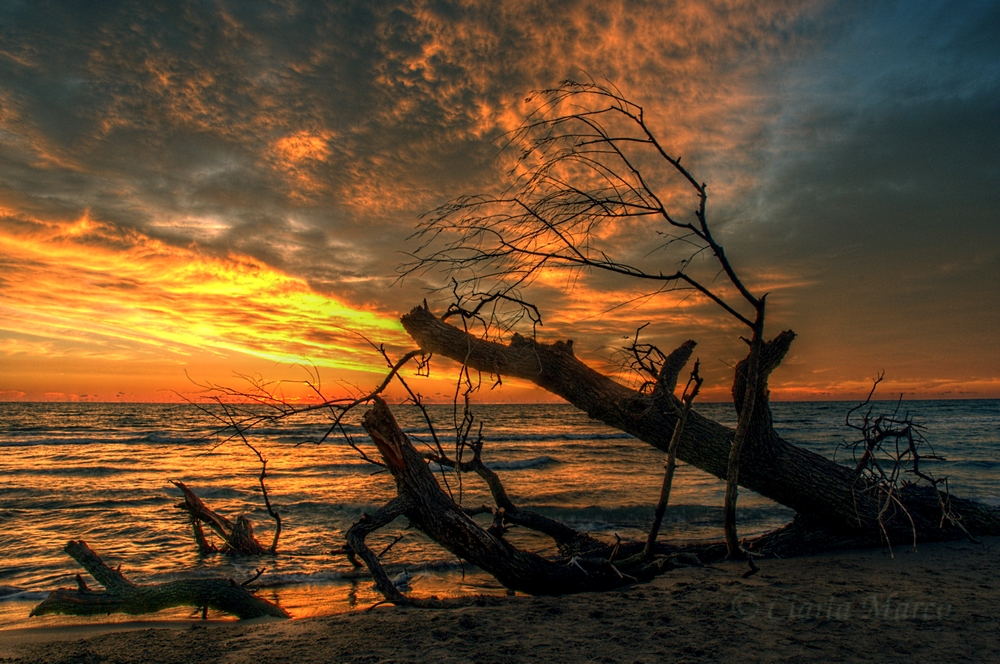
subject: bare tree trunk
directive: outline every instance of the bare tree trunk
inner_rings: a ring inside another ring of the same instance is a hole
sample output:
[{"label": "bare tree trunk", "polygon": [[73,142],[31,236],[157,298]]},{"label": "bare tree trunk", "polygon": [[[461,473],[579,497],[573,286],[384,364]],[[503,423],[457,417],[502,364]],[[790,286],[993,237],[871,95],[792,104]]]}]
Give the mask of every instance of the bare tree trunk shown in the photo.
[{"label": "bare tree trunk", "polygon": [[[786,505],[798,513],[795,531],[803,541],[811,539],[802,535],[806,527],[830,535],[817,538],[830,547],[838,542],[878,544],[882,541],[879,500],[854,470],[784,441],[773,429],[767,394],[767,378],[786,354],[795,334],[785,331],[762,345],[756,394],[741,457],[739,485]],[[573,355],[571,343],[543,344],[515,335],[509,345],[484,341],[442,321],[420,306],[401,317],[404,328],[425,352],[439,354],[483,372],[528,380],[563,398],[595,418],[666,451],[677,417],[673,409],[657,407],[652,397],[634,391],[589,368]],[[677,448],[678,458],[717,477],[726,479],[734,431],[692,410]],[[934,489],[909,487],[898,496],[913,518],[913,525],[903,513],[883,517],[886,533],[895,541],[910,541],[914,525],[921,540],[958,539],[966,535],[946,520],[942,525],[939,501]],[[1000,534],[1000,509],[952,496],[951,508],[973,534]],[[733,390],[735,403],[743,405],[746,387],[739,365]],[[779,536],[763,539],[758,546],[788,545],[787,531]]]},{"label": "bare tree trunk", "polygon": [[749,353],[743,365],[743,376],[748,388],[744,390],[743,404],[731,447],[727,465],[726,486],[723,515],[723,529],[729,558],[737,558],[741,553],[737,534],[736,515],[736,506],[738,494],[738,484],[742,450],[749,432],[752,415],[755,409],[757,392],[760,381],[759,365],[763,341],[762,337],[765,301],[762,297],[758,306]]},{"label": "bare tree trunk", "polygon": [[669,561],[662,559],[649,563],[642,561],[626,569],[620,569],[607,556],[608,547],[563,561],[553,561],[516,548],[497,533],[482,528],[442,490],[423,457],[415,450],[407,437],[400,429],[384,401],[376,396],[371,410],[365,413],[362,424],[371,437],[395,480],[398,496],[372,516],[366,515],[347,532],[349,547],[361,556],[372,572],[378,588],[389,601],[400,604],[412,603],[394,587],[375,556],[363,541],[366,535],[402,514],[432,539],[458,557],[475,565],[492,575],[507,588],[533,594],[552,595],[614,588],[648,578],[669,568]]},{"label": "bare tree trunk", "polygon": [[[700,390],[703,380],[699,374],[699,363],[697,360],[681,399],[681,407],[677,413],[677,420],[668,446],[664,477],[658,502],[654,512],[654,517],[643,552],[644,559],[652,559],[656,541],[669,500],[676,466],[676,451],[694,401]],[[682,366],[689,358],[693,346],[686,344],[672,352],[663,365],[657,387],[660,391],[660,396],[664,397],[672,392],[676,382],[676,374],[679,369],[673,369],[672,364],[679,360],[678,355],[683,356]],[[671,372],[669,382],[665,381],[667,371]]]},{"label": "bare tree trunk", "polygon": [[138,585],[125,578],[120,571],[111,568],[82,541],[70,541],[65,548],[66,553],[73,558],[104,587],[106,591],[94,591],[87,587],[81,576],[77,575],[78,589],[56,589],[31,612],[31,616],[51,614],[86,615],[101,615],[113,613],[124,613],[133,615],[153,613],[164,609],[183,606],[219,610],[245,619],[266,616],[289,618],[288,613],[276,605],[255,596],[245,588],[231,580],[222,578],[185,580],[149,585]]}]

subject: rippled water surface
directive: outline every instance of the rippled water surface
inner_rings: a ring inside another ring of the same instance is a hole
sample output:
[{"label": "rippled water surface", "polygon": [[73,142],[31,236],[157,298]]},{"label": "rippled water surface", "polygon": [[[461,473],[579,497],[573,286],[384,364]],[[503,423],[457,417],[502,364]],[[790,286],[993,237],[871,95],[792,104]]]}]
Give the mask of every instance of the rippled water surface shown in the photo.
[{"label": "rippled water surface", "polygon": [[[214,509],[227,517],[248,514],[261,541],[270,542],[273,525],[260,500],[257,458],[239,440],[224,442],[213,419],[191,405],[137,404],[5,404],[0,404],[0,628],[85,620],[53,617],[26,619],[31,607],[53,588],[72,585],[78,567],[61,549],[69,539],[81,539],[138,583],[221,573],[242,580],[264,565],[262,595],[279,601],[296,616],[343,610],[377,601],[369,579],[358,578],[343,556],[330,553],[343,544],[343,532],[366,511],[373,511],[394,495],[391,478],[366,462],[341,438],[331,438],[321,445],[299,443],[322,436],[328,420],[319,414],[255,432],[251,440],[269,459],[268,489],[285,522],[277,557],[249,560],[197,556],[186,514],[177,508],[181,495],[169,480],[186,482]],[[662,478],[663,452],[589,419],[570,405],[486,405],[475,411],[484,424],[484,460],[501,475],[514,501],[603,536],[640,537],[650,521]],[[1000,437],[1000,401],[923,401],[907,404],[937,452],[949,459],[932,467],[936,475],[949,475],[953,493],[995,504],[1000,502],[1000,465],[995,454]],[[461,566],[446,552],[407,526],[402,518],[370,538],[375,550],[398,534],[405,535],[386,558],[387,564],[406,564],[417,576],[413,588],[416,593],[503,592],[489,576]],[[680,465],[661,537],[680,540],[720,536],[724,483],[692,467]],[[774,403],[775,427],[788,440],[829,457],[849,460],[838,446],[854,434],[842,424],[850,403]],[[740,533],[748,535],[780,526],[792,517],[790,510],[743,490],[739,504]],[[430,439],[413,407],[394,407],[398,419],[419,443]],[[488,493],[478,478],[464,476],[460,491],[464,505],[487,503]],[[451,407],[431,407],[445,446],[453,443]],[[731,404],[703,404],[696,410],[731,426],[735,417]],[[524,547],[547,551],[548,541],[515,533]],[[364,448],[368,442],[355,417],[345,429]],[[451,477],[450,487],[458,496],[458,479]],[[190,611],[181,608],[170,615],[186,616]]]}]

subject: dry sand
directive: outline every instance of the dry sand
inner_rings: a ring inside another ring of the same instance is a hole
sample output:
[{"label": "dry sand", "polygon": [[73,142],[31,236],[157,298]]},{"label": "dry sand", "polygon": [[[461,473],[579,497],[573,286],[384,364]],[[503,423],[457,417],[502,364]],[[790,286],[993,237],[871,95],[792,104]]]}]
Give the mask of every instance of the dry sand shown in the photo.
[{"label": "dry sand", "polygon": [[313,619],[259,623],[172,624],[173,629],[138,624],[106,626],[102,629],[129,630],[100,633],[101,625],[80,629],[0,631],[0,662],[31,662],[473,662],[846,661],[911,662],[1000,661],[1000,593],[996,582],[1000,566],[1000,537],[979,544],[953,543],[921,546],[918,552],[896,548],[895,559],[880,551],[859,551],[761,563],[761,572],[747,580],[740,577],[746,566],[731,563],[672,571],[652,583],[617,592],[551,598],[515,597],[498,599],[488,605],[434,610],[389,607]]}]

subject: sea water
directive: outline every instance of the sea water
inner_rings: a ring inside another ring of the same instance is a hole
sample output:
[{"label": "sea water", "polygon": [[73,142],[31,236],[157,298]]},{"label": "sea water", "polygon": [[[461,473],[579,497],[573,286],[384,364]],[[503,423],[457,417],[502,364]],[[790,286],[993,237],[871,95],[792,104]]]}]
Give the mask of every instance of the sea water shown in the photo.
[{"label": "sea water", "polygon": [[[221,555],[199,556],[173,480],[187,483],[212,509],[229,518],[247,514],[263,544],[270,544],[274,523],[265,510],[258,482],[260,465],[252,449],[221,432],[213,414],[188,404],[75,403],[0,403],[0,629],[122,619],[45,616],[28,620],[30,609],[56,587],[75,587],[74,575],[82,571],[62,550],[69,539],[82,540],[134,582],[143,583],[222,575],[242,582],[263,567],[258,593],[300,617],[369,606],[379,600],[368,577],[354,569],[341,552],[345,531],[366,512],[373,512],[395,495],[391,476],[365,461],[341,434],[315,445],[329,427],[329,415],[319,412],[256,428],[247,439],[268,458],[266,486],[283,524],[276,557],[234,558]],[[662,480],[664,453],[593,420],[570,405],[479,405],[473,412],[483,425],[484,461],[500,475],[514,502],[604,538],[641,538],[650,523]],[[1000,504],[1000,464],[995,456],[1000,436],[1000,400],[915,401],[905,404],[942,460],[921,467],[948,479],[953,493],[993,504]],[[400,518],[368,538],[375,552],[402,536],[383,559],[392,572],[405,569],[414,576],[410,592],[423,596],[505,592],[491,577],[455,559]],[[679,465],[660,538],[672,541],[720,538],[724,483],[686,464]],[[842,448],[857,433],[843,425],[849,402],[773,403],[775,427],[786,440],[850,464],[850,453]],[[742,489],[737,513],[741,537],[780,527],[793,516],[789,509]],[[448,490],[467,507],[489,503],[488,490],[476,476],[448,476]],[[393,406],[397,418],[420,448],[432,443],[421,413],[411,406]],[[455,414],[451,406],[430,406],[442,447],[453,451]],[[545,554],[556,553],[549,539],[514,529],[509,534],[518,545]],[[704,403],[695,410],[732,427],[736,416],[731,404]],[[357,446],[377,455],[359,424],[360,411],[348,417],[344,429]],[[179,608],[156,617],[185,618],[193,611]]]}]

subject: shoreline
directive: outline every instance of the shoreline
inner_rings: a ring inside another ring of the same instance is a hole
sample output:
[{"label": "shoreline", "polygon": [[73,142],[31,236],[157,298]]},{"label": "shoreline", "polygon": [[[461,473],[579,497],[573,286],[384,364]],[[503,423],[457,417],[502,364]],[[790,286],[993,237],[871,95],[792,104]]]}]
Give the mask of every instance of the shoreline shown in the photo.
[{"label": "shoreline", "polygon": [[0,662],[106,661],[125,662],[219,661],[238,662],[301,661],[490,661],[589,661],[628,662],[679,659],[686,661],[824,661],[850,659],[941,661],[1000,659],[1000,601],[1000,538],[988,538],[980,546],[969,542],[924,544],[915,552],[897,547],[893,558],[879,550],[842,551],[801,558],[761,561],[759,574],[742,580],[745,563],[727,563],[674,570],[649,583],[618,591],[555,597],[507,597],[456,608],[417,609],[388,606],[289,621],[156,621],[0,631]]}]

